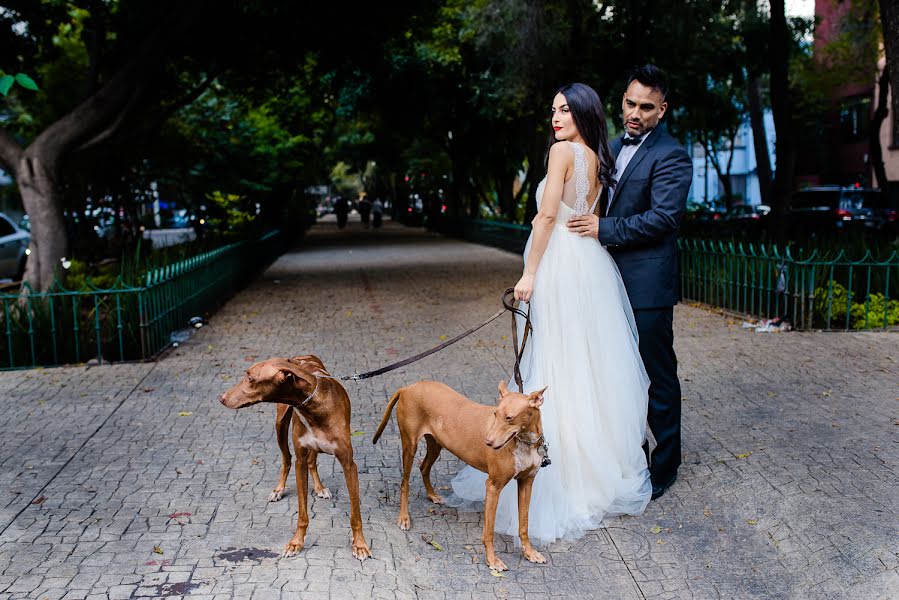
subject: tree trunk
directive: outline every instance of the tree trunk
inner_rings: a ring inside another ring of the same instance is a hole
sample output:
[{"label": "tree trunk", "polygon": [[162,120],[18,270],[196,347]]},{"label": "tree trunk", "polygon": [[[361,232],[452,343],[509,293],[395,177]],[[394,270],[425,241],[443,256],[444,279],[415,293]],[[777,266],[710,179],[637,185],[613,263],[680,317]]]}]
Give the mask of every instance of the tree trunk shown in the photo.
[{"label": "tree trunk", "polygon": [[775,241],[782,244],[786,238],[786,220],[794,174],[796,155],[793,114],[793,103],[791,98],[789,81],[790,35],[785,15],[784,0],[770,0],[770,53],[771,99],[776,135],[776,167],[772,188],[771,204],[774,217],[771,222]]},{"label": "tree trunk", "polygon": [[748,101],[751,127],[753,134],[754,149],[757,167],[757,175],[760,191],[761,203],[770,206],[771,186],[771,165],[768,150],[767,136],[764,121],[764,116],[761,92],[760,77],[756,75],[749,79]]},{"label": "tree trunk", "polygon": [[896,90],[899,86],[899,0],[881,0],[879,1],[886,61],[886,71],[893,90],[891,102],[893,128],[891,142],[899,140],[899,94]]},{"label": "tree trunk", "polygon": [[61,207],[62,203],[57,178],[58,167],[53,160],[45,160],[32,146],[26,150],[16,169],[16,180],[20,189],[23,205],[31,224],[31,253],[28,258],[23,280],[28,282],[33,291],[40,292],[48,290],[61,270],[61,259],[67,256],[68,241]]},{"label": "tree trunk", "polygon": [[876,178],[878,187],[884,190],[888,188],[888,180],[886,174],[880,137],[882,123],[888,115],[887,98],[889,87],[889,73],[885,67],[879,79],[878,86],[878,101],[876,109],[871,118],[869,130],[870,162]]}]

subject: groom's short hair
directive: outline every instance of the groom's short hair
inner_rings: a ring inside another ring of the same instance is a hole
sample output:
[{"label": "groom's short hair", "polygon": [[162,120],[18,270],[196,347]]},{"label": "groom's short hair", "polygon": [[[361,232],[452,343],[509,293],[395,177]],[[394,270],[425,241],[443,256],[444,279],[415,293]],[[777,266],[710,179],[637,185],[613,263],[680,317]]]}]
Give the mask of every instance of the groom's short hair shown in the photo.
[{"label": "groom's short hair", "polygon": [[644,85],[660,92],[663,98],[667,96],[668,90],[668,83],[667,78],[664,72],[653,64],[646,64],[632,69],[627,82],[628,87],[635,80]]}]

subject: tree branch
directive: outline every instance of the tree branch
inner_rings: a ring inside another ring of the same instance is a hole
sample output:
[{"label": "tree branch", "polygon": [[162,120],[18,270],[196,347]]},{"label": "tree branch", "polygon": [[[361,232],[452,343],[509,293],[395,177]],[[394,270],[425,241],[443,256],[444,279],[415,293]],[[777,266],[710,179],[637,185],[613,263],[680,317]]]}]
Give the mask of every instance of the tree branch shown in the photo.
[{"label": "tree branch", "polygon": [[10,175],[15,176],[18,164],[24,149],[6,130],[0,127],[0,167]]},{"label": "tree branch", "polygon": [[124,122],[131,116],[143,90],[143,84],[135,88],[125,106],[109,126],[76,149],[75,152],[83,151],[91,148],[109,139],[120,130]]}]

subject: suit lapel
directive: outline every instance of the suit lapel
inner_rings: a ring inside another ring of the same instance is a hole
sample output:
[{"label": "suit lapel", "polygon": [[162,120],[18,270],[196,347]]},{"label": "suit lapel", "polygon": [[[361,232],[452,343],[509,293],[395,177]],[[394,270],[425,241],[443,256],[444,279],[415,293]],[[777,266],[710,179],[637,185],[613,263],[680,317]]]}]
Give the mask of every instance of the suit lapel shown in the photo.
[{"label": "suit lapel", "polygon": [[[615,188],[615,192],[612,198],[611,203],[606,210],[607,216],[611,211],[611,209],[619,204],[616,200],[619,194],[621,187],[627,180],[635,169],[647,154],[660,136],[658,132],[662,129],[662,124],[660,124],[649,133],[647,138],[640,146],[637,151],[631,159],[618,181]],[[616,160],[618,153],[623,146],[619,138],[615,140],[619,151],[616,154]]]},{"label": "suit lapel", "polygon": [[650,132],[647,138],[641,145],[628,164],[624,172],[618,182],[617,186],[623,185],[627,180],[635,169],[647,154],[659,137],[658,132],[660,125]]}]

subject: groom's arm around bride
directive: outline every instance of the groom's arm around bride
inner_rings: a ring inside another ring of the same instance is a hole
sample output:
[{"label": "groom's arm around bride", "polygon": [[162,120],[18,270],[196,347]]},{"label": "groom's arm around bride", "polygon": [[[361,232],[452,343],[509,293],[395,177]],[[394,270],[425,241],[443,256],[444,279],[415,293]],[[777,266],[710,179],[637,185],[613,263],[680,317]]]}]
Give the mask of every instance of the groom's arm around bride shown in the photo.
[{"label": "groom's arm around bride", "polygon": [[688,153],[667,131],[661,121],[668,108],[666,98],[668,87],[664,74],[653,65],[645,65],[632,73],[622,100],[622,112],[625,134],[610,144],[616,163],[617,185],[608,191],[608,199],[603,216],[588,215],[571,219],[568,224],[570,230],[582,236],[597,237],[616,261],[631,302],[640,339],[640,352],[650,379],[648,422],[657,443],[650,460],[654,498],[660,496],[675,479],[681,458],[680,436],[681,394],[673,345],[673,307],[679,300],[679,283],[677,249],[677,231],[686,207],[686,201],[692,179],[692,162]]}]

